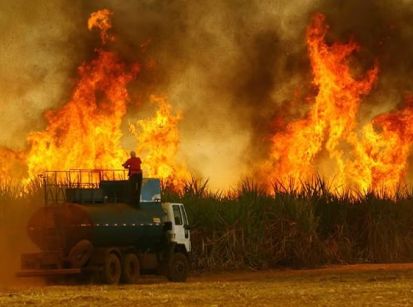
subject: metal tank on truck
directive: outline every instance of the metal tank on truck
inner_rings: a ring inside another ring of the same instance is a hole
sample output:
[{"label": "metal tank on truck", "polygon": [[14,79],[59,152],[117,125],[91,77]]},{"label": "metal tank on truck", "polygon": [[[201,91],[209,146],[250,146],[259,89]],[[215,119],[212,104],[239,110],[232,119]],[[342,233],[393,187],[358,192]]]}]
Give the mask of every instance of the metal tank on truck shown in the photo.
[{"label": "metal tank on truck", "polygon": [[100,281],[110,284],[123,283],[135,283],[142,273],[156,273],[166,275],[170,281],[186,281],[189,268],[189,257],[191,248],[189,223],[184,205],[179,203],[162,203],[160,179],[143,178],[140,201],[130,202],[130,184],[124,171],[112,170],[73,170],[61,172],[47,172],[43,174],[45,199],[45,205],[34,213],[29,220],[27,229],[30,239],[40,248],[40,252],[23,254],[21,260],[21,270],[17,275],[21,277],[38,276],[53,276],[79,274],[97,277]]}]

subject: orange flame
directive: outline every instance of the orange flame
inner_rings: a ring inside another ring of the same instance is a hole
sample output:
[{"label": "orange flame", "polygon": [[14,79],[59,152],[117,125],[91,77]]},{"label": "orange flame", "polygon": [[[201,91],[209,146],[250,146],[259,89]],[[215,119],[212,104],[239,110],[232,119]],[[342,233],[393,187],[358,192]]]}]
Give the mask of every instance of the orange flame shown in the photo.
[{"label": "orange flame", "polygon": [[10,185],[10,184],[14,185],[19,183],[18,181],[25,176],[24,157],[25,159],[24,152],[16,152],[7,148],[0,147],[0,185]]},{"label": "orange flame", "polygon": [[[87,63],[82,64],[78,69],[79,78],[70,100],[59,109],[46,111],[45,116],[47,126],[44,131],[32,132],[27,137],[28,147],[24,152],[18,153],[6,148],[0,148],[0,159],[9,163],[1,163],[0,172],[0,179],[5,180],[9,178],[20,178],[24,186],[44,171],[78,169],[120,169],[128,155],[127,151],[122,147],[121,140],[123,136],[122,123],[126,114],[129,101],[127,86],[137,75],[140,69],[139,65],[134,64],[129,67],[125,65],[116,53],[100,49],[96,49],[96,58]],[[143,153],[143,164],[146,168],[147,174],[169,180],[174,184],[182,183],[183,178],[178,176],[186,176],[186,169],[175,162],[179,141],[177,126],[180,117],[172,114],[171,107],[164,99],[154,98],[154,102],[158,104],[159,110],[154,121],[148,120],[138,121],[137,125],[142,132],[139,137],[138,151]],[[92,14],[88,22],[89,30],[95,27],[101,30],[102,45],[112,38],[107,32],[111,27],[110,17],[112,13],[108,10],[102,10]],[[16,173],[16,164],[20,165],[23,170],[20,174]],[[66,178],[58,178],[59,181]]]},{"label": "orange flame", "polygon": [[92,13],[89,19],[88,20],[88,29],[91,30],[94,28],[96,28],[100,30],[100,37],[103,44],[114,40],[114,37],[108,33],[112,26],[111,19],[112,14],[114,14],[109,10],[107,9],[103,9]]},{"label": "orange flame", "polygon": [[358,158],[350,165],[349,169],[352,174],[358,174],[357,178],[361,187],[370,189],[379,193],[385,193],[392,196],[397,190],[406,185],[406,181],[408,158],[411,152],[411,146],[413,142],[413,129],[411,125],[413,118],[413,96],[407,96],[404,107],[399,110],[377,116],[368,124],[363,127],[361,141],[356,148]]},{"label": "orange flame", "polygon": [[[29,148],[26,159],[28,174],[26,181],[47,170],[90,169],[119,168],[127,155],[121,144],[122,133],[121,128],[122,120],[126,113],[129,98],[126,86],[140,72],[137,63],[128,69],[115,53],[100,49],[96,50],[97,57],[88,63],[81,65],[78,69],[79,79],[72,95],[71,100],[58,110],[46,112],[47,128],[43,131],[30,133],[28,137]],[[109,37],[107,32],[111,27],[110,17],[112,13],[107,9],[93,12],[88,22],[89,29],[96,27],[101,30],[102,43],[106,42]]]},{"label": "orange flame", "polygon": [[[407,97],[404,107],[376,117],[363,126],[357,121],[362,98],[370,92],[376,81],[379,69],[376,62],[362,77],[354,77],[349,60],[350,56],[361,48],[354,42],[327,44],[325,39],[328,29],[323,15],[317,14],[307,30],[307,47],[314,79],[313,84],[317,91],[304,117],[290,122],[285,128],[272,136],[268,160],[260,166],[261,176],[268,186],[275,180],[286,186],[292,183],[301,185],[319,174],[332,181],[338,194],[345,191],[365,192],[370,190],[377,193],[384,192],[389,195],[395,195],[399,186],[406,183],[407,167],[413,141],[413,97]],[[28,148],[20,153],[0,147],[0,160],[5,162],[0,164],[0,179],[23,178],[26,183],[45,170],[88,169],[98,169],[119,168],[127,156],[127,152],[122,146],[122,125],[129,105],[128,85],[139,73],[139,65],[126,66],[116,53],[97,48],[95,59],[80,66],[78,70],[79,78],[70,100],[60,108],[45,113],[47,128],[43,131],[29,133]],[[151,102],[158,108],[154,117],[139,120],[129,126],[130,133],[137,139],[136,151],[142,159],[145,176],[159,177],[180,190],[190,175],[185,165],[177,160],[180,141],[178,126],[182,118],[181,114],[174,113],[168,99],[152,95]],[[89,29],[98,28],[103,45],[114,39],[109,33],[111,25],[109,9],[92,13],[88,23]],[[28,167],[25,174],[22,166]],[[21,173],[17,176],[16,169]]]},{"label": "orange flame", "polygon": [[126,113],[128,94],[126,86],[136,75],[139,69],[136,65],[127,72],[125,66],[114,53],[98,50],[97,58],[79,68],[80,79],[75,89],[71,100],[59,110],[46,112],[46,117],[48,125],[45,131],[31,133],[28,138],[30,149],[27,156],[28,175],[30,179],[45,170],[63,170],[74,168],[92,169],[97,168],[119,168],[126,156],[121,144],[122,133],[121,128],[122,119]]},{"label": "orange flame", "polygon": [[340,186],[345,185],[348,181],[346,170],[346,163],[343,150],[340,146],[340,142],[348,139],[350,133],[355,126],[355,120],[361,98],[369,92],[376,78],[378,71],[377,65],[369,70],[364,78],[360,80],[355,80],[350,71],[348,60],[349,55],[358,50],[357,44],[352,41],[346,44],[338,43],[328,46],[324,40],[327,30],[324,15],[316,15],[307,32],[307,44],[314,77],[313,83],[318,89],[318,93],[306,117],[289,123],[284,131],[275,134],[272,138],[272,147],[269,161],[266,166],[271,178],[275,178],[284,184],[289,184],[290,181],[307,181],[317,175],[318,170],[317,165],[319,156],[322,152],[330,161],[335,170],[336,182]]},{"label": "orange flame", "polygon": [[286,186],[293,184],[296,188],[320,174],[326,179],[331,179],[338,193],[348,191],[354,193],[371,191],[378,194],[395,195],[400,187],[406,183],[407,163],[413,141],[413,128],[409,124],[413,119],[413,97],[407,98],[405,108],[375,117],[370,123],[360,127],[357,119],[361,98],[369,93],[377,78],[378,72],[377,64],[365,73],[364,77],[357,79],[352,75],[348,59],[351,54],[359,50],[359,46],[353,41],[344,44],[336,42],[330,46],[326,44],[325,37],[328,28],[325,24],[325,17],[318,13],[307,30],[307,46],[314,78],[313,83],[318,92],[305,118],[290,122],[283,131],[276,133],[272,138],[272,145],[269,158],[262,169],[270,175],[270,180],[275,180],[280,184]]},{"label": "orange flame", "polygon": [[145,157],[145,162],[143,165],[143,170],[146,176],[164,178],[167,184],[171,184],[181,191],[186,180],[190,179],[190,175],[185,166],[170,157],[177,157],[180,140],[179,131],[177,126],[181,118],[180,114],[173,115],[171,107],[166,98],[158,96],[151,96],[151,102],[159,107],[156,113],[155,117],[136,121],[136,124],[130,124],[130,130],[137,140],[137,147],[135,151]]}]

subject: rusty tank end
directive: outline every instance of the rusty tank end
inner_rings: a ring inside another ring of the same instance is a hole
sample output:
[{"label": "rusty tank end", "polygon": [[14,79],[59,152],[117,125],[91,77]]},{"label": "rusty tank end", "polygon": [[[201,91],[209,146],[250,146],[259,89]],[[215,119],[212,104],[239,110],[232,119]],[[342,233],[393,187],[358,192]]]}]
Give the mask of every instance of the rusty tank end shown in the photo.
[{"label": "rusty tank end", "polygon": [[73,204],[60,204],[62,205],[45,207],[41,208],[34,213],[30,219],[27,226],[27,231],[30,238],[42,251],[62,250],[66,254],[71,247],[82,239],[91,240],[92,235],[91,230],[92,222],[90,216],[87,211],[79,205]]}]

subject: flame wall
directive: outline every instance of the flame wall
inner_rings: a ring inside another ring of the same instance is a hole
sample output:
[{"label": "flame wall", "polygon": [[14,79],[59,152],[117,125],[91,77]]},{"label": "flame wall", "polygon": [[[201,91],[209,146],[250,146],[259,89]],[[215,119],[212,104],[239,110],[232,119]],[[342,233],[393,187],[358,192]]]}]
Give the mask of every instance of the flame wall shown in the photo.
[{"label": "flame wall", "polygon": [[[108,49],[119,55],[126,67],[138,62],[141,70],[138,76],[127,84],[129,99],[126,112],[120,124],[123,136],[119,141],[123,148],[134,148],[137,142],[128,133],[128,120],[132,123],[152,116],[157,109],[149,102],[152,94],[166,96],[181,117],[179,124],[180,140],[179,151],[173,153],[180,161],[185,161],[190,171],[211,179],[213,187],[225,189],[235,183],[240,177],[247,176],[262,162],[272,161],[273,139],[283,131],[287,124],[306,117],[319,90],[313,83],[313,66],[307,52],[306,38],[307,28],[315,12],[323,12],[330,27],[324,36],[327,45],[337,42],[347,42],[351,36],[361,49],[349,56],[349,73],[358,81],[377,63],[380,70],[371,90],[361,96],[353,119],[362,127],[378,116],[375,122],[383,122],[383,113],[403,104],[405,93],[413,90],[413,84],[409,81],[413,68],[413,34],[407,25],[413,16],[411,1],[306,1],[239,1],[235,0],[198,2],[192,1],[55,1],[49,5],[37,0],[30,2],[19,0],[12,5],[1,4],[3,36],[0,57],[0,105],[2,109],[0,144],[16,150],[18,155],[27,148],[26,136],[35,131],[43,131],[48,123],[41,114],[48,109],[61,107],[70,101],[78,80],[77,68],[82,62],[90,63],[101,38],[96,33],[87,31],[87,20],[91,12],[105,7],[113,11],[113,33],[117,38]],[[317,152],[317,162],[313,165],[325,175],[331,167],[327,152],[324,148]],[[404,158],[410,160],[410,147],[402,149]],[[405,173],[409,178],[411,163],[407,163]],[[265,170],[260,176],[278,175]]]}]

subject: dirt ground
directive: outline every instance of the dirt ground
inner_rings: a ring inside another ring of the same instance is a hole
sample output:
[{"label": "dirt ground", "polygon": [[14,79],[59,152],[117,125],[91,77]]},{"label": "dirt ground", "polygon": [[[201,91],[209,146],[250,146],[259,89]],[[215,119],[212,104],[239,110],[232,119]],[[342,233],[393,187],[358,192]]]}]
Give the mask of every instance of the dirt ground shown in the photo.
[{"label": "dirt ground", "polygon": [[160,277],[143,277],[138,285],[126,285],[112,286],[79,284],[46,286],[28,279],[15,285],[3,286],[0,290],[0,306],[19,306],[23,305],[44,306],[156,306],[160,305],[181,306],[252,306],[301,306],[306,305],[329,306],[333,305],[346,306],[408,306],[413,305],[413,264],[372,264],[362,265],[329,266],[324,268],[308,270],[295,270],[287,269],[253,272],[238,271],[234,272],[208,273],[194,275],[185,283],[171,283]]}]

